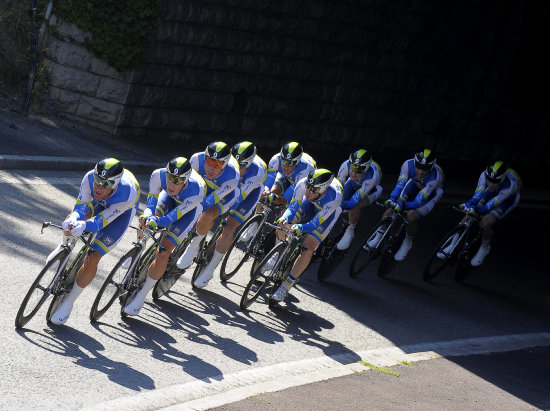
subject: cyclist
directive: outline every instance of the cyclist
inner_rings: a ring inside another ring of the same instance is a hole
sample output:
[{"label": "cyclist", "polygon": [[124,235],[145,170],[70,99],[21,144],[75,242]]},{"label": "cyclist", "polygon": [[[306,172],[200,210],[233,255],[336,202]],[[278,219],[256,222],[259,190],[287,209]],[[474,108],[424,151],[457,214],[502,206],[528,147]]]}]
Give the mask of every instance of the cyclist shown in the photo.
[{"label": "cyclist", "polygon": [[146,209],[139,218],[140,227],[154,229],[158,227],[168,227],[161,242],[167,251],[161,253],[158,247],[156,255],[149,268],[145,283],[134,299],[124,310],[129,315],[138,315],[143,305],[147,294],[161,277],[167,268],[168,260],[171,253],[189,233],[202,213],[202,201],[206,193],[206,184],[202,177],[192,168],[189,160],[184,157],[176,157],[168,162],[165,168],[161,168],[154,170],[150,178]]},{"label": "cyclist", "polygon": [[213,276],[214,270],[230,247],[233,240],[233,235],[238,226],[244,222],[253,212],[263,190],[267,171],[267,167],[265,163],[256,153],[256,146],[248,140],[237,144],[232,147],[231,152],[233,156],[239,164],[240,178],[239,188],[240,194],[227,219],[228,223],[224,228],[221,235],[216,243],[216,247],[211,260],[196,280],[195,286],[201,288],[205,287]]},{"label": "cyclist", "polygon": [[382,192],[381,180],[382,176],[382,171],[380,166],[372,160],[371,154],[366,149],[360,149],[350,154],[348,161],[344,161],[339,169],[337,177],[344,186],[343,199],[343,210],[349,210],[348,220],[349,225],[336,247],[340,250],[344,250],[348,249],[354,236],[356,225],[359,220],[362,209],[376,201],[380,196]]},{"label": "cyclist", "polygon": [[268,165],[267,177],[264,184],[266,188],[261,198],[266,200],[270,203],[279,204],[289,204],[293,194],[297,181],[307,176],[309,172],[315,169],[316,163],[310,155],[304,152],[302,146],[296,142],[290,142],[283,145],[279,153],[273,156]]},{"label": "cyclist", "polygon": [[[289,290],[308,266],[311,260],[314,251],[329,233],[336,222],[342,210],[343,189],[341,183],[334,177],[333,173],[326,169],[316,169],[309,172],[307,176],[298,182],[294,191],[292,200],[280,219],[276,220],[281,224],[292,229],[296,235],[307,234],[304,243],[305,248],[295,262],[288,276],[272,296],[274,300],[279,302],[283,301]],[[274,261],[268,261],[267,271],[274,265],[278,256],[274,256]]]},{"label": "cyclist", "polygon": [[[414,158],[407,160],[403,163],[398,181],[386,204],[390,208],[383,214],[382,220],[391,214],[391,208],[398,212],[402,210],[406,210],[406,218],[409,223],[406,230],[406,235],[399,249],[394,256],[395,261],[403,261],[412,247],[412,241],[419,227],[419,220],[430,212],[443,194],[444,188],[444,174],[440,166],[436,164],[436,158],[433,151],[427,148],[415,154]],[[376,247],[380,241],[385,231],[383,228],[378,230],[374,238],[367,242],[364,247],[367,251]]]},{"label": "cyclist", "polygon": [[139,184],[134,176],[129,170],[125,169],[119,160],[112,158],[107,158],[97,163],[94,169],[89,171],[82,180],[78,197],[72,212],[62,224],[65,235],[73,235],[78,236],[86,232],[96,233],[91,249],[87,249],[87,254],[83,264],[78,272],[72,289],[61,305],[51,317],[51,321],[55,324],[65,324],[71,312],[74,302],[88,284],[92,281],[96,274],[99,261],[102,257],[115,247],[126,231],[139,206],[140,192]]},{"label": "cyclist", "polygon": [[205,151],[193,154],[190,160],[191,165],[207,183],[207,192],[203,203],[203,212],[197,221],[195,229],[198,235],[193,239],[186,250],[177,262],[178,268],[185,269],[189,267],[197,254],[202,240],[212,227],[216,218],[231,209],[239,197],[239,185],[240,176],[238,163],[231,154],[231,149],[225,142],[213,142],[206,147]]},{"label": "cyclist", "polygon": [[[472,198],[459,206],[470,212],[482,216],[481,223],[483,227],[482,236],[482,243],[479,249],[471,261],[471,266],[478,266],[482,264],[490,251],[490,243],[494,233],[492,228],[496,222],[502,220],[519,204],[522,185],[521,179],[515,170],[508,168],[506,164],[502,161],[496,161],[494,164],[487,166],[486,170],[482,172],[478,180],[477,188]],[[447,248],[450,252],[455,245],[459,235],[456,234],[451,243]],[[438,257],[445,258],[444,254],[438,254]]]}]

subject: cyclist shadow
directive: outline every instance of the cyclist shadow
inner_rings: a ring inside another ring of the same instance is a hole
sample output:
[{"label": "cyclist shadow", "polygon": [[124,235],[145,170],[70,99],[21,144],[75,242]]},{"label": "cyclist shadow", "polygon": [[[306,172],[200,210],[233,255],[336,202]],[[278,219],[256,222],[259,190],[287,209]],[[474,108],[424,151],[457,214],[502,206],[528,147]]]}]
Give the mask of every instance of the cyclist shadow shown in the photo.
[{"label": "cyclist shadow", "polygon": [[326,355],[343,364],[350,364],[361,360],[361,357],[341,343],[337,341],[330,340],[318,334],[321,330],[334,328],[334,324],[311,312],[305,311],[294,304],[299,301],[296,297],[292,298],[290,294],[287,298],[285,307],[278,305],[272,308],[271,311],[276,317],[283,332],[288,335],[294,340],[304,344],[318,348]]},{"label": "cyclist shadow", "polygon": [[145,321],[139,318],[127,318],[118,324],[118,326],[104,323],[97,323],[92,325],[100,332],[117,341],[129,346],[149,351],[154,359],[161,361],[163,363],[170,363],[178,365],[188,374],[196,378],[205,378],[222,374],[221,370],[207,362],[193,355],[187,354],[171,345],[179,342],[170,335],[148,321],[152,316],[156,316],[153,309],[149,309],[145,305],[142,309]]},{"label": "cyclist shadow", "polygon": [[211,316],[218,323],[231,327],[239,327],[244,329],[253,337],[269,343],[273,343],[281,338],[277,333],[266,333],[250,327],[251,322],[243,317],[235,313],[235,310],[226,308],[235,305],[231,301],[214,293],[202,290],[201,297],[208,292],[209,297],[204,300],[190,294],[188,295],[172,292],[156,302],[158,308],[157,312],[161,317],[164,326],[185,332],[188,340],[213,347],[222,351],[225,356],[248,365],[257,362],[258,358],[255,352],[247,348],[230,338],[223,337],[209,330],[209,322],[205,317]]},{"label": "cyclist shadow", "polygon": [[44,329],[44,333],[25,329],[17,332],[28,341],[52,353],[60,355],[74,359],[74,363],[88,369],[96,370],[102,372],[107,375],[110,381],[135,391],[150,390],[155,388],[154,381],[149,376],[130,367],[126,363],[111,360],[100,353],[106,349],[101,343],[88,335],[76,329],[64,326],[62,329]]}]

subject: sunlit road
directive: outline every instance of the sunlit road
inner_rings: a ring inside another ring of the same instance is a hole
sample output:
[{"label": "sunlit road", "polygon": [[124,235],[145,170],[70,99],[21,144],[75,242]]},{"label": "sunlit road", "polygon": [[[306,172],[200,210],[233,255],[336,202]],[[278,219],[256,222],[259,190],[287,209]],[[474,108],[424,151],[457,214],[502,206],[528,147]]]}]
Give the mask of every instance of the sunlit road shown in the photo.
[{"label": "sunlit road", "polygon": [[[3,341],[0,347],[2,366],[0,409],[77,409],[147,390],[153,390],[204,378],[218,380],[237,371],[283,362],[353,353],[368,349],[471,338],[543,332],[549,332],[548,319],[539,309],[519,303],[507,295],[512,290],[532,289],[549,296],[538,282],[545,263],[544,244],[523,240],[526,226],[540,239],[543,229],[537,222],[538,214],[528,209],[517,209],[498,230],[492,253],[485,266],[464,286],[453,283],[451,273],[444,275],[433,285],[422,283],[421,274],[424,263],[440,236],[456,222],[458,218],[443,203],[426,219],[407,259],[385,280],[377,279],[373,267],[354,280],[347,276],[347,260],[325,284],[317,282],[315,265],[304,274],[298,287],[292,290],[286,306],[272,311],[262,302],[254,303],[248,313],[237,307],[248,275],[239,272],[226,286],[214,278],[205,290],[193,291],[187,273],[158,304],[149,297],[139,317],[121,321],[118,307],[113,306],[98,325],[91,324],[88,318],[91,304],[109,269],[129,246],[134,234],[129,232],[118,248],[101,261],[98,276],[77,301],[66,326],[50,327],[45,322],[46,306],[20,331],[15,331],[14,320],[18,307],[49,253],[60,241],[60,232],[50,228],[39,234],[42,221],[60,222],[73,205],[82,174],[74,172],[0,172],[0,274],[3,296],[0,300],[0,326]],[[374,209],[361,222],[359,239],[380,216],[380,209]],[[139,176],[144,192],[147,188],[148,176]],[[487,291],[487,284],[497,284],[493,291]]]}]

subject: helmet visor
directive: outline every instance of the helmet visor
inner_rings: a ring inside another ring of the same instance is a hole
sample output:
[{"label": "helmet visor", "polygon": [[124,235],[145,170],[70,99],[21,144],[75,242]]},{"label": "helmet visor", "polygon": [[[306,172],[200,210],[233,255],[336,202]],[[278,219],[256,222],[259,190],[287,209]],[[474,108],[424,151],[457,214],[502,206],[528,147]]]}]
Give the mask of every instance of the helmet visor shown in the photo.
[{"label": "helmet visor", "polygon": [[205,156],[205,163],[209,165],[211,167],[217,170],[221,170],[224,166],[225,164],[223,161],[214,159],[208,156]]},{"label": "helmet visor", "polygon": [[316,187],[316,186],[310,184],[306,184],[306,190],[312,193],[319,193],[321,189],[320,187]]},{"label": "helmet visor", "polygon": [[287,159],[281,158],[281,161],[284,165],[289,166],[296,166],[298,163],[299,159]]},{"label": "helmet visor", "polygon": [[184,184],[186,182],[186,178],[173,175],[169,173],[166,173],[167,181],[173,184],[180,185],[180,184]]},{"label": "helmet visor", "polygon": [[116,180],[105,179],[94,173],[94,182],[99,185],[105,188],[113,188],[116,184]]},{"label": "helmet visor", "polygon": [[351,171],[355,172],[356,173],[363,173],[366,171],[366,167],[362,165],[358,165],[351,163],[350,162],[350,167]]},{"label": "helmet visor", "polygon": [[415,160],[415,168],[425,171],[429,171],[432,169],[433,165],[434,164],[423,164]]}]

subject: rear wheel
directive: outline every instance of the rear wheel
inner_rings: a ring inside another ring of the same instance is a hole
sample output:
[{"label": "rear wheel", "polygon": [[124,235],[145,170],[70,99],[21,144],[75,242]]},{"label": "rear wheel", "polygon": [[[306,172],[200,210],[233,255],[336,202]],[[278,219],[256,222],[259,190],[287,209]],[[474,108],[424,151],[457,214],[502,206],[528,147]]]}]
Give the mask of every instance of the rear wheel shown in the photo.
[{"label": "rear wheel", "polygon": [[153,289],[152,294],[153,299],[156,300],[160,298],[169,291],[172,287],[185,272],[185,269],[179,269],[177,266],[177,261],[185,251],[192,239],[188,238],[186,240],[173,250],[168,260],[167,268],[161,278],[156,283]]},{"label": "rear wheel", "polygon": [[261,295],[263,291],[269,284],[271,282],[274,270],[279,270],[276,264],[272,268],[266,265],[271,265],[270,260],[273,258],[277,260],[284,251],[286,244],[284,243],[279,243],[267,254],[254,271],[249,282],[244,291],[240,303],[241,309],[245,310]]},{"label": "rear wheel", "polygon": [[51,317],[57,310],[71,290],[75,282],[77,273],[84,262],[86,255],[87,247],[83,246],[75,258],[71,263],[69,267],[65,269],[65,274],[60,275],[53,287],[52,291],[54,298],[50,304],[46,315],[48,323],[51,323]]},{"label": "rear wheel", "polygon": [[220,270],[220,278],[222,282],[227,281],[236,274],[243,265],[252,258],[254,258],[253,252],[256,244],[260,239],[260,233],[258,233],[258,228],[264,216],[258,213],[242,225],[242,226],[237,232],[231,246],[223,259]]},{"label": "rear wheel", "polygon": [[394,257],[396,253],[400,247],[405,237],[406,231],[404,225],[402,225],[397,232],[393,233],[391,231],[385,239],[384,238],[379,246],[379,249],[382,257],[378,267],[377,274],[379,278],[384,278],[398,263]]},{"label": "rear wheel", "polygon": [[378,230],[384,227],[388,224],[388,220],[384,220],[377,225],[369,234],[362,243],[356,253],[353,257],[349,269],[349,274],[351,278],[358,276],[379,254],[378,250],[380,246],[376,249],[372,249],[367,246],[367,250],[363,247],[375,237]]},{"label": "rear wheel", "polygon": [[50,260],[40,272],[28,291],[17,313],[15,323],[16,328],[20,328],[27,324],[30,319],[35,315],[50,295],[48,292],[48,288],[52,282],[56,275],[60,265],[66,257],[69,252],[67,249],[62,249]]},{"label": "rear wheel", "polygon": [[449,253],[444,252],[446,248],[451,245],[455,235],[460,236],[466,228],[462,225],[458,225],[448,232],[439,243],[430,258],[423,272],[423,277],[424,281],[429,282],[435,278],[439,273],[443,271],[448,264],[454,262],[454,256],[456,255],[456,251],[460,245],[456,244],[453,250]]},{"label": "rear wheel", "polygon": [[138,256],[140,251],[139,247],[134,247],[129,251],[119,260],[105,280],[94,301],[90,313],[90,320],[93,322],[98,321],[100,317],[104,315],[116,299],[125,292],[125,279],[135,260]]},{"label": "rear wheel", "polygon": [[461,283],[468,279],[472,275],[476,268],[471,265],[471,260],[475,255],[481,245],[481,234],[478,230],[477,234],[474,230],[470,230],[467,234],[467,239],[463,242],[464,246],[459,250],[457,258],[458,260],[457,268],[455,274],[455,281]]}]

